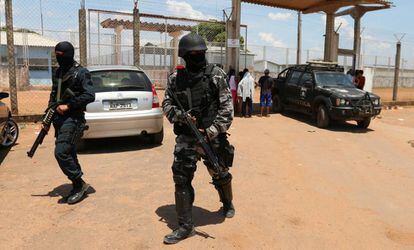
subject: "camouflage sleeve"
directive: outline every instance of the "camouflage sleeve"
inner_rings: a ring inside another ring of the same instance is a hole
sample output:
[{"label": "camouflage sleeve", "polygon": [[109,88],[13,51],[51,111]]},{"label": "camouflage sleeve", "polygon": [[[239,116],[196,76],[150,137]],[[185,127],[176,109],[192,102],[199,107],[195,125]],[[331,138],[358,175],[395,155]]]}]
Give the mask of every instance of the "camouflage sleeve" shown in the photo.
[{"label": "camouflage sleeve", "polygon": [[228,85],[226,81],[226,75],[224,71],[217,67],[213,72],[213,81],[219,89],[219,107],[217,116],[213,122],[213,124],[207,129],[208,137],[212,138],[216,137],[218,134],[227,132],[231,125],[233,120],[234,115],[234,111],[232,99],[231,92]]},{"label": "camouflage sleeve", "polygon": [[173,84],[175,83],[176,73],[172,73],[174,74],[171,74],[168,80],[167,88],[165,92],[165,96],[163,102],[162,101],[162,106],[163,112],[166,117],[169,121],[170,123],[174,123],[177,122],[178,119],[177,114],[177,107],[173,99],[168,93],[167,89],[170,89]]}]

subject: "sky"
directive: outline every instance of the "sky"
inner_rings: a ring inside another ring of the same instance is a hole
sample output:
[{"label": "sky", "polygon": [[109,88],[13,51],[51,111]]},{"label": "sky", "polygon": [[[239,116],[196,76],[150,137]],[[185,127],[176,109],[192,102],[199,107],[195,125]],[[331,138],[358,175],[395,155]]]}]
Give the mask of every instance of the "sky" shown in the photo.
[{"label": "sky", "polygon": [[[385,64],[389,56],[394,60],[396,39],[394,34],[400,35],[406,33],[403,41],[403,56],[409,62],[405,63],[414,68],[414,31],[413,27],[414,19],[412,12],[414,8],[414,1],[410,0],[394,1],[395,8],[368,13],[362,18],[363,36],[364,41],[362,47],[363,52],[368,55],[377,56],[379,61]],[[265,45],[277,52],[279,47],[286,48],[295,48],[297,32],[297,13],[293,11],[242,3],[242,23],[248,25],[248,39],[249,49],[255,50]],[[80,0],[14,0],[14,23],[16,27],[24,27],[34,29],[40,29],[40,1],[42,5],[45,30],[57,30],[64,31],[77,30],[77,11],[80,5]],[[223,19],[223,10],[230,14],[231,8],[231,0],[139,0],[139,7],[141,12],[146,13],[158,14],[201,19]],[[303,15],[303,47],[305,51],[310,50],[318,54],[322,54],[324,41],[325,25],[325,16],[320,13]],[[130,12],[133,7],[133,0],[85,0],[87,8],[123,11]],[[352,49],[353,25],[353,20],[349,17],[338,17],[336,22],[340,35],[340,47]],[[4,26],[4,0],[0,0],[1,11],[1,22]],[[92,16],[91,29],[96,28],[95,16]],[[160,34],[151,34],[153,39],[161,40]]]}]

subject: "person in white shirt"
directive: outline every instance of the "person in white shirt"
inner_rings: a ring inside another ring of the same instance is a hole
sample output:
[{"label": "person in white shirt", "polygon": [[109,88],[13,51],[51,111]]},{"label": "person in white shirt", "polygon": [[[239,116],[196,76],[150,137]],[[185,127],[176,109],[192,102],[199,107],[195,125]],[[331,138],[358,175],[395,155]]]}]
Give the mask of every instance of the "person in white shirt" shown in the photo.
[{"label": "person in white shirt", "polygon": [[254,89],[255,83],[254,79],[251,75],[248,69],[244,69],[244,75],[243,79],[239,82],[237,93],[238,96],[241,97],[242,101],[242,116],[245,117],[251,117],[253,104],[252,105],[254,95],[255,87]]}]

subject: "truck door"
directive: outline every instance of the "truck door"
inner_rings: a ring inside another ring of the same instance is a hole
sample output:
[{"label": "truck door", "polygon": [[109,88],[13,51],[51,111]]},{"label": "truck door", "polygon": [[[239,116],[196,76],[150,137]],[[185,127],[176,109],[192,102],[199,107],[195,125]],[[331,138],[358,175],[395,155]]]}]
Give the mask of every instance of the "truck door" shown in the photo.
[{"label": "truck door", "polygon": [[286,83],[286,99],[289,105],[295,106],[299,106],[298,105],[300,94],[300,89],[299,82],[300,78],[303,73],[302,71],[293,70],[288,79]]},{"label": "truck door", "polygon": [[308,72],[304,72],[299,81],[299,95],[298,97],[299,101],[299,105],[303,108],[310,109],[312,100],[313,98],[313,91],[314,83],[312,75],[312,73]]}]

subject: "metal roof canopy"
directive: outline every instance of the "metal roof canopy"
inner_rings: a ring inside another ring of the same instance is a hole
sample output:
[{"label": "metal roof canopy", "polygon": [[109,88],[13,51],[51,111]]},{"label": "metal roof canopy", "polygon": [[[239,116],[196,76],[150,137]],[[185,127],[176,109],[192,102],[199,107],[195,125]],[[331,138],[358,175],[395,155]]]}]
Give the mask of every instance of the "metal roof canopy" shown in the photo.
[{"label": "metal roof canopy", "polygon": [[[240,35],[239,35],[241,15],[241,2],[255,4],[298,11],[299,13],[298,19],[300,20],[300,13],[308,14],[318,12],[326,12],[326,28],[325,37],[324,60],[327,61],[333,61],[337,60],[339,48],[337,48],[336,41],[339,37],[335,30],[335,17],[338,10],[345,7],[356,6],[355,8],[338,13],[338,15],[343,15],[350,14],[355,20],[355,32],[353,56],[353,68],[357,67],[357,62],[356,57],[359,57],[360,37],[360,19],[366,12],[375,10],[391,8],[392,6],[392,2],[385,0],[232,0],[232,8],[233,14],[231,20],[229,35],[230,39],[238,40]],[[227,57],[228,67],[238,70],[239,66],[238,60],[239,56],[239,49],[232,48],[228,48],[227,53]],[[298,38],[298,51],[299,49],[300,38]],[[300,33],[300,28],[298,28],[298,37]],[[301,24],[299,20],[297,24]]]},{"label": "metal roof canopy", "polygon": [[[170,33],[180,31],[192,31],[192,26],[188,25],[162,24],[158,23],[146,22],[140,22],[141,26],[140,25],[141,30],[146,31],[161,32],[165,32]],[[133,29],[133,25],[132,21],[120,19],[122,20],[109,18],[101,22],[101,26],[104,28],[115,28],[118,26],[122,26],[126,29],[128,29],[132,30]]]},{"label": "metal roof canopy", "polygon": [[287,9],[301,11],[305,14],[307,14],[322,11],[326,12],[335,11],[343,7],[365,4],[378,5],[388,8],[393,4],[389,1],[381,0],[242,0],[242,2],[261,5],[272,7],[282,8]]}]

